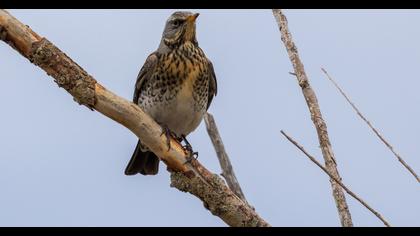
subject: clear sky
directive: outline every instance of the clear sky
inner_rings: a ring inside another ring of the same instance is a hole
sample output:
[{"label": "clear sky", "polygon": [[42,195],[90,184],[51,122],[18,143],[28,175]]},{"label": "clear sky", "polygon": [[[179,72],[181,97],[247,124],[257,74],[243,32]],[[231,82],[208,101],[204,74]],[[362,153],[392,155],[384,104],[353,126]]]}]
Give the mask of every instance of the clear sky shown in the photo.
[{"label": "clear sky", "polygon": [[[77,104],[68,93],[58,87],[46,73],[29,62],[6,44],[0,42],[0,105],[2,112],[0,118],[0,226],[225,226],[224,222],[203,208],[202,202],[193,196],[169,187],[169,175],[163,163],[157,176],[125,176],[123,172],[137,142],[137,137],[125,128],[100,114]],[[419,143],[420,121],[419,65],[420,61],[420,11],[394,10],[285,10],[291,31],[313,88],[317,94],[343,181],[354,191],[395,226],[420,226],[420,187],[415,180],[356,114],[319,69],[323,66],[343,87],[359,108],[390,142],[416,172],[420,173]],[[201,13],[197,21],[197,36],[200,45],[214,65],[218,81],[218,94],[209,109],[215,118],[238,179],[248,200],[262,217],[274,226],[340,226],[328,177],[280,134],[282,128],[319,160],[323,161],[315,131],[304,99],[295,78],[287,72],[293,71],[271,10],[191,10]],[[12,14],[39,34],[49,39],[106,87],[121,96],[131,100],[136,77],[147,56],[157,48],[166,19],[174,10],[9,10]],[[203,121],[189,139],[203,164],[215,173],[221,172]],[[382,226],[382,222],[347,194],[347,199],[355,226]]]}]

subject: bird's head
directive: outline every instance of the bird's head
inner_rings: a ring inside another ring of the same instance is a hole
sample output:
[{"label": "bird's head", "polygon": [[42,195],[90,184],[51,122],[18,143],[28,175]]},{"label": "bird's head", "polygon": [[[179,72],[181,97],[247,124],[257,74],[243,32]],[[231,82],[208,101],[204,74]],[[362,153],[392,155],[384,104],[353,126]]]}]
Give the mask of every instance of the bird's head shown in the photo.
[{"label": "bird's head", "polygon": [[197,45],[196,34],[196,27],[195,23],[196,19],[199,15],[199,13],[195,13],[184,11],[177,11],[172,14],[168,19],[166,23],[162,38],[164,43],[168,46],[171,47],[175,45],[179,45],[189,41]]}]

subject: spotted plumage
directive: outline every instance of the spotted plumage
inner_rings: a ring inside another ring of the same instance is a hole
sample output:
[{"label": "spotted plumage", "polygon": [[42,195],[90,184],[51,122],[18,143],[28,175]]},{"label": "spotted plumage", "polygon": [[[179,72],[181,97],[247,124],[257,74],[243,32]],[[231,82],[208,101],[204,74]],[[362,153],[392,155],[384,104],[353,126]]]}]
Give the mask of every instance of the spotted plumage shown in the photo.
[{"label": "spotted plumage", "polygon": [[[198,45],[195,34],[195,21],[198,15],[188,12],[174,12],[167,21],[158,50],[149,55],[138,75],[133,96],[133,102],[137,104],[161,125],[166,127],[178,137],[186,136],[197,128],[217,91],[217,85],[216,78],[212,64]],[[131,175],[139,173],[144,175],[157,174],[158,170],[159,159],[143,145],[140,139],[124,174]]]}]

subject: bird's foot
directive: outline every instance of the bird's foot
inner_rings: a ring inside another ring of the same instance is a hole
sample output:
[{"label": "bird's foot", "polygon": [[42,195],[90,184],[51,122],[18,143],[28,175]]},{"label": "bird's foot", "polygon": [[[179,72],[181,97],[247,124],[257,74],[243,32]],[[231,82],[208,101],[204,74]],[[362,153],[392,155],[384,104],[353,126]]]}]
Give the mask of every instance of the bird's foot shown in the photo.
[{"label": "bird's foot", "polygon": [[189,163],[193,160],[197,160],[198,158],[198,152],[194,152],[192,147],[191,145],[186,138],[185,135],[181,135],[182,140],[185,142],[185,146],[182,147],[189,153],[189,155],[186,159],[186,163]]},{"label": "bird's foot", "polygon": [[165,125],[162,125],[162,133],[160,135],[162,136],[164,133],[166,137],[167,147],[168,145],[168,151],[169,151],[171,147],[170,140],[172,136],[174,138],[178,140],[180,139]]},{"label": "bird's foot", "polygon": [[185,135],[181,135],[181,139],[180,140],[185,142],[185,146],[183,146],[184,149],[192,153],[193,151],[191,144],[190,144],[186,138],[186,137]]}]

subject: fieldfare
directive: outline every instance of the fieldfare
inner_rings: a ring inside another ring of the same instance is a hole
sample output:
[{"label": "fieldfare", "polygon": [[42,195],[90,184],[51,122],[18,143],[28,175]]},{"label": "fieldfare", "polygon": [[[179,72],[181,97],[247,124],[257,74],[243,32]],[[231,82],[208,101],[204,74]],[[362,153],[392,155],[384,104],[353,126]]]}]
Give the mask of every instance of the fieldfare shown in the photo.
[{"label": "fieldfare", "polygon": [[[215,73],[211,61],[207,58],[197,42],[195,21],[199,14],[194,14],[190,12],[179,11],[172,14],[166,22],[160,44],[157,50],[148,56],[137,77],[133,98],[133,102],[137,104],[159,124],[161,125],[167,136],[171,135],[179,140],[184,140],[192,152],[191,147],[185,137],[197,128],[217,92],[217,85]],[[125,170],[125,175],[134,175],[138,173],[145,175],[154,175],[158,173],[159,161],[158,157],[139,141],[132,156]]]}]

